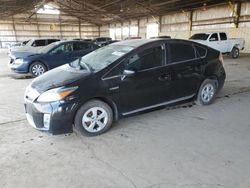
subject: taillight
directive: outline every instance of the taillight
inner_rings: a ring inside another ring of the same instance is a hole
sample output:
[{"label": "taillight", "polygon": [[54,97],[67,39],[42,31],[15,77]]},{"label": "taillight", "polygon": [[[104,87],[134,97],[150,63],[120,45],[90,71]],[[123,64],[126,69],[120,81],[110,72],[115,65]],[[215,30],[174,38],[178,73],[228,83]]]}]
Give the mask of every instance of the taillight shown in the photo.
[{"label": "taillight", "polygon": [[223,65],[224,63],[224,61],[222,53],[221,52],[219,56],[219,60]]}]

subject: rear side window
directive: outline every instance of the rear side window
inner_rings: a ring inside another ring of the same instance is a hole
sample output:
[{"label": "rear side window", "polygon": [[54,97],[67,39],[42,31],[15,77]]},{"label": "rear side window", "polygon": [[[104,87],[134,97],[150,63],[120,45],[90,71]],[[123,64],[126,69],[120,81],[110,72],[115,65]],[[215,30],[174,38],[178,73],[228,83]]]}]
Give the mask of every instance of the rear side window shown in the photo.
[{"label": "rear side window", "polygon": [[169,43],[170,61],[172,63],[178,62],[191,60],[196,58],[195,52],[193,46],[191,44],[180,42],[172,42],[174,43]]},{"label": "rear side window", "polygon": [[200,46],[196,45],[195,46],[196,50],[199,57],[205,57],[207,53],[207,50],[204,48]]},{"label": "rear side window", "polygon": [[213,34],[212,34],[209,40],[210,41],[218,41],[219,39],[218,40],[218,35],[219,34],[215,33]]},{"label": "rear side window", "polygon": [[223,40],[227,40],[227,36],[226,33],[220,33],[220,39]]},{"label": "rear side window", "polygon": [[159,47],[154,47],[147,49],[146,49],[141,52],[137,54],[136,54],[130,58],[129,59],[127,68],[132,70],[139,71],[152,68],[161,66],[165,64],[165,56],[163,52],[162,46],[157,46]]},{"label": "rear side window", "polygon": [[46,45],[46,41],[44,40],[37,40],[33,42],[32,46],[37,47],[41,46],[45,46]]},{"label": "rear side window", "polygon": [[48,39],[48,44],[52,44],[51,43],[59,41],[58,39]]},{"label": "rear side window", "polygon": [[80,51],[90,49],[92,48],[92,45],[88,43],[84,43],[76,42],[78,43],[74,43],[73,46],[74,51]]}]

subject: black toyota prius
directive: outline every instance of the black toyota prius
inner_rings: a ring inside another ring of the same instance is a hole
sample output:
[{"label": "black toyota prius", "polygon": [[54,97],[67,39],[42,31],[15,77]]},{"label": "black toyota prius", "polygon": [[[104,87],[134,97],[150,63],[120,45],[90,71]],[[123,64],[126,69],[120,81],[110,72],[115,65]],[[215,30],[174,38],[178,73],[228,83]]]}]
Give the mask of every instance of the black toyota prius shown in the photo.
[{"label": "black toyota prius", "polygon": [[25,92],[25,110],[27,119],[32,126],[39,130],[44,130],[53,134],[57,134],[71,132],[74,125],[78,131],[84,135],[94,136],[105,132],[111,127],[112,122],[124,117],[148,110],[174,103],[187,100],[194,100],[201,105],[208,105],[212,103],[219,90],[223,87],[226,75],[223,66],[223,60],[220,52],[197,43],[189,41],[173,39],[153,39],[145,40],[140,39],[117,42],[99,49],[68,64],[56,68],[33,80],[27,88]]}]

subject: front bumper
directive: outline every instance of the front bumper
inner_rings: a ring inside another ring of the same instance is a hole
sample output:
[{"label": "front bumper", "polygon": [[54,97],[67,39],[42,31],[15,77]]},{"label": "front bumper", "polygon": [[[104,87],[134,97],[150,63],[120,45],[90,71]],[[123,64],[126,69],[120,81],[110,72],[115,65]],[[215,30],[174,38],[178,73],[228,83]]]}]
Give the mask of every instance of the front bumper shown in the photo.
[{"label": "front bumper", "polygon": [[26,117],[29,123],[35,128],[42,131],[48,131],[49,133],[56,134],[61,134],[68,133],[73,131],[73,127],[72,127],[74,119],[74,115],[77,108],[76,109],[77,104],[72,101],[68,102],[60,101],[49,103],[38,103],[33,101],[25,100],[25,104],[24,105],[25,109]]},{"label": "front bumper", "polygon": [[9,66],[12,71],[16,73],[25,74],[26,74],[30,71],[27,69],[29,69],[28,65],[24,64],[18,65],[14,64],[14,62],[10,63],[9,62]]}]

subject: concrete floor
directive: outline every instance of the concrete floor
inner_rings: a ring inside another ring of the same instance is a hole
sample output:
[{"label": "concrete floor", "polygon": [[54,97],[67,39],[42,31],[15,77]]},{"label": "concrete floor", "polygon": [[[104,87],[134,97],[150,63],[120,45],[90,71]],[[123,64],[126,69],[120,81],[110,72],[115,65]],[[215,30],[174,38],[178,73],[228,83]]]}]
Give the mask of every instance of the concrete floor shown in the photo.
[{"label": "concrete floor", "polygon": [[23,109],[23,95],[25,87],[33,80],[14,75],[9,71],[7,65],[8,59],[6,54],[0,54],[0,61],[0,187],[22,187],[26,188],[43,187],[78,187],[99,187],[115,187],[128,188],[132,187],[177,188],[249,188],[250,184],[250,56],[241,56],[237,61],[225,57],[225,67],[228,75],[225,86],[214,103],[206,107],[197,106],[191,104],[168,108],[121,120],[107,133],[97,137],[82,137],[74,133],[66,135],[53,136],[33,129],[26,121]]}]

